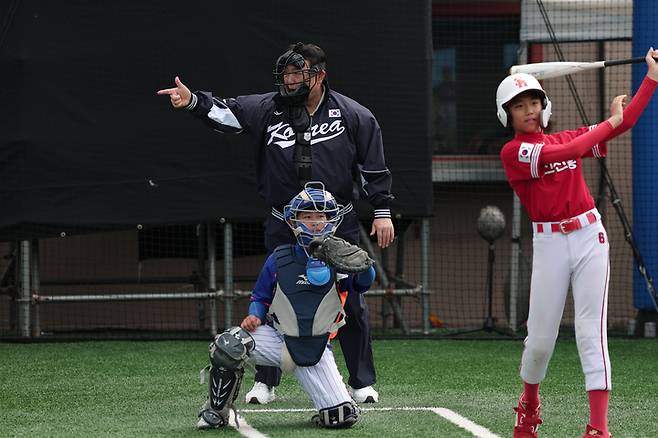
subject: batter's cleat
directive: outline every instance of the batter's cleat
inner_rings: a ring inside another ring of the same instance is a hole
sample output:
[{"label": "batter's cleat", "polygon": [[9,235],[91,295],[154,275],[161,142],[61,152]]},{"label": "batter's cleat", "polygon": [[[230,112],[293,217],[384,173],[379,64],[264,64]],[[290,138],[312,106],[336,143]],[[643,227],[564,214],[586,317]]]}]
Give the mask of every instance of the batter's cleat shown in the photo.
[{"label": "batter's cleat", "polygon": [[246,394],[245,399],[246,403],[255,404],[266,404],[271,402],[275,400],[274,387],[269,387],[264,383],[255,381],[254,385],[250,391]]},{"label": "batter's cleat", "polygon": [[[586,431],[582,438],[605,437],[604,433],[601,431],[588,424],[586,428]],[[607,438],[612,438],[612,434],[608,432]]]},{"label": "batter's cleat", "polygon": [[538,436],[537,431],[542,421],[540,417],[541,405],[540,405],[535,408],[531,407],[525,402],[519,400],[518,405],[514,410],[516,413],[516,418],[513,437],[516,438],[537,438]]},{"label": "batter's cleat", "polygon": [[366,387],[357,389],[348,388],[348,392],[352,398],[356,403],[377,403],[379,398],[379,394],[371,385]]}]

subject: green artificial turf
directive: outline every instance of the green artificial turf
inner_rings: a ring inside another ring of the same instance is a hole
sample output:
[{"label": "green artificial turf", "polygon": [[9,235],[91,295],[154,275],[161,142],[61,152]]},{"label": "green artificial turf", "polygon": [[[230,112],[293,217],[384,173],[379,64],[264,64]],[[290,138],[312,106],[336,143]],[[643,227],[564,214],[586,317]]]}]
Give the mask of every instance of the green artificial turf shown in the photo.
[{"label": "green artificial turf", "polygon": [[[190,436],[195,437],[219,436],[232,437],[241,436],[233,429],[198,431],[194,429],[197,410],[205,397],[206,387],[199,384],[199,371],[207,362],[207,343],[186,341],[160,342],[101,342],[30,344],[0,344],[0,437]],[[253,382],[252,373],[247,372],[237,407],[239,412],[251,426],[269,437],[341,436],[346,437],[470,437],[474,436],[431,411],[409,410],[371,410],[367,408],[438,407],[447,408],[502,437],[511,437],[515,404],[521,388],[518,372],[522,343],[518,341],[395,340],[373,342],[381,403],[367,406],[355,428],[340,431],[319,429],[310,423],[311,412],[252,412],[253,408],[311,409],[312,405],[292,375],[285,375],[274,403],[264,406],[244,405],[243,395]],[[658,339],[617,339],[609,341],[614,375],[610,411],[610,427],[615,437],[658,437]],[[541,437],[582,437],[588,416],[587,398],[574,340],[559,340],[541,392],[544,424],[540,427]],[[337,362],[345,377],[345,368],[338,344],[335,344]]]}]

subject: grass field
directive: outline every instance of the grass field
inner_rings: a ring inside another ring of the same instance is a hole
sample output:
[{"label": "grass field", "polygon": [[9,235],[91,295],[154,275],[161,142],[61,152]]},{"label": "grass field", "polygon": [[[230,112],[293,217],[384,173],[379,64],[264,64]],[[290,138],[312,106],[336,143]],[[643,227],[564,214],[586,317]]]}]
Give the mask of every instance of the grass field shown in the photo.
[{"label": "grass field", "polygon": [[[213,436],[238,437],[239,433],[233,428],[200,432],[194,429],[197,409],[205,397],[206,387],[199,384],[199,369],[207,364],[207,342],[97,342],[41,344],[0,344],[0,436],[4,437]],[[366,410],[354,428],[340,432],[315,428],[309,421],[312,406],[292,376],[285,375],[275,403],[262,407],[298,411],[276,412],[254,412],[255,406],[242,403],[244,392],[252,385],[253,377],[248,371],[239,399],[238,412],[253,428],[270,437],[409,437],[470,437],[475,436],[429,410],[415,410],[421,407],[447,408],[501,437],[511,436],[514,406],[521,388],[517,372],[522,345],[520,341],[375,341],[374,346],[381,402],[364,408],[397,408],[390,410]],[[610,341],[614,389],[611,396],[610,427],[615,437],[658,437],[658,339],[627,340],[617,338]],[[542,392],[544,424],[540,427],[541,437],[581,437],[588,417],[587,398],[583,388],[583,380],[574,340],[560,340],[558,344]],[[343,359],[337,351],[339,365],[344,374]]]}]

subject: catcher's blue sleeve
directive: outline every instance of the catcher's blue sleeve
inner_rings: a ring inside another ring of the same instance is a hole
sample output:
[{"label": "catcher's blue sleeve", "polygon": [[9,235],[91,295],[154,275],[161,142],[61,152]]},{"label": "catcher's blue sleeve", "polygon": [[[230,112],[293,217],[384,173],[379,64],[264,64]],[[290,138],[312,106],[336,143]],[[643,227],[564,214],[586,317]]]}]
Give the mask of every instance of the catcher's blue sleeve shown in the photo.
[{"label": "catcher's blue sleeve", "polygon": [[272,301],[275,287],[276,287],[276,266],[273,254],[271,254],[267,259],[257,279],[256,284],[252,292],[251,298],[251,302],[249,307],[248,314],[258,317],[261,321],[265,321],[265,316]]},{"label": "catcher's blue sleeve", "polygon": [[361,294],[367,292],[370,288],[375,278],[375,271],[374,267],[370,266],[368,270],[357,274],[352,274],[344,278],[339,281],[339,289],[347,292],[353,291]]}]

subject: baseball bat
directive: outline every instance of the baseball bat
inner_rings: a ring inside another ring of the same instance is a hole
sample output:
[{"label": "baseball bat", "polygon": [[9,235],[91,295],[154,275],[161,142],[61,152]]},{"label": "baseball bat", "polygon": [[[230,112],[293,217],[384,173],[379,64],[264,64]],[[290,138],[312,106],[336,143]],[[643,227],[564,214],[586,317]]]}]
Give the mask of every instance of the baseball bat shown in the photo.
[{"label": "baseball bat", "polygon": [[527,73],[532,75],[539,80],[548,79],[576,73],[583,71],[596,69],[619,65],[639,63],[645,62],[645,57],[636,57],[634,58],[617,60],[590,62],[551,62],[533,63],[521,65],[515,65],[510,68],[510,74],[521,73]]}]

